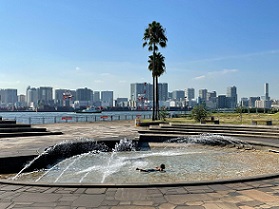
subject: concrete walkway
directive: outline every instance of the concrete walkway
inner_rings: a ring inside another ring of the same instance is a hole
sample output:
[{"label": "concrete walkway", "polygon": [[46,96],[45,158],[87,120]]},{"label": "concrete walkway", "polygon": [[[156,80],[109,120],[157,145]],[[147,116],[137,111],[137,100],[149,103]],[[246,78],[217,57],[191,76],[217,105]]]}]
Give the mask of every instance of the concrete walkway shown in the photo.
[{"label": "concrete walkway", "polygon": [[[71,187],[61,187],[16,185],[0,183],[0,209],[12,208],[45,209],[55,208],[60,209],[77,208],[82,209],[86,208],[115,209],[151,209],[155,208],[166,209],[232,209],[236,208],[245,209],[259,208],[279,209],[279,177],[265,180],[240,183],[215,184],[196,186],[176,186],[137,188],[117,188]],[[93,138],[97,139],[108,138],[123,138],[132,139],[137,138],[137,128],[134,127],[134,121],[123,121],[107,122],[67,124],[57,124],[41,125],[51,131],[63,131],[65,135],[16,138],[4,138],[0,139],[0,156],[28,155],[37,153],[47,147],[64,140],[72,140],[82,138]],[[274,143],[279,143],[275,140]]]}]

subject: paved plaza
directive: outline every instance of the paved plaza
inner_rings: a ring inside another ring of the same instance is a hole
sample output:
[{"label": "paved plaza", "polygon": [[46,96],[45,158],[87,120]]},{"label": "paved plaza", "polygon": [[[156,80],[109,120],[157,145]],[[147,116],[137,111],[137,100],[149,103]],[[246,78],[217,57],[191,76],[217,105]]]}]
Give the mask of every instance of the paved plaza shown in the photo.
[{"label": "paved plaza", "polygon": [[[136,188],[137,187],[123,188],[104,188],[92,186],[70,187],[31,186],[27,185],[20,185],[5,183],[0,183],[0,209],[16,208],[27,209],[50,209],[54,208],[61,209],[75,208],[82,209],[89,208],[112,209],[218,209],[258,209],[262,208],[269,209],[279,209],[279,177],[268,179],[251,181],[240,183],[220,183],[206,185],[178,186],[171,186]],[[48,124],[33,126],[36,127],[45,127],[50,131],[62,131],[64,135],[50,136],[3,138],[0,139],[0,157],[29,155],[38,154],[47,147],[59,142],[67,140],[86,139],[122,139],[120,138],[134,139],[138,138],[137,129],[139,128],[134,126],[134,121],[103,121],[105,122],[83,123]],[[273,143],[278,144],[275,138]]]}]

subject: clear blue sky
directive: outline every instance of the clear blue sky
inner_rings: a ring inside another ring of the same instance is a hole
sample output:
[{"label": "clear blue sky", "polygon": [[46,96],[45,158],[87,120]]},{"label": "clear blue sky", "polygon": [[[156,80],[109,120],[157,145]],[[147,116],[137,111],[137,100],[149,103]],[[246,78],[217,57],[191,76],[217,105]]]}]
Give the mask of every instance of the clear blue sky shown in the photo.
[{"label": "clear blue sky", "polygon": [[159,82],[168,82],[170,91],[192,87],[196,89],[206,88],[210,91],[216,90],[218,94],[225,94],[228,86],[237,86],[239,97],[260,96],[264,94],[264,83],[268,82],[270,86],[270,96],[279,100],[279,0],[84,0],[80,1],[72,0],[0,0],[0,88],[17,88],[19,93],[24,93],[28,85],[35,87],[44,86],[51,86],[55,88],[68,88],[73,89],[87,87],[94,91],[101,90],[113,90],[115,97],[129,97],[130,83],[141,82],[147,82],[152,83],[151,73],[147,70],[147,61],[150,53],[146,48],[142,48],[144,29],[154,20],[160,22],[165,29],[168,40],[167,48],[160,50],[164,56],[167,69],[166,73],[159,78]]}]

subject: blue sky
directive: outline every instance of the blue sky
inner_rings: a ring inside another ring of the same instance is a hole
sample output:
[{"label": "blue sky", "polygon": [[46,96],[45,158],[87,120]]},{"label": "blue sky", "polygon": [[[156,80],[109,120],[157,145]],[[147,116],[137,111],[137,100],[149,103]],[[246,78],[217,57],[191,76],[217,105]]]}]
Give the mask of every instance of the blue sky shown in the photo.
[{"label": "blue sky", "polygon": [[0,88],[17,88],[19,93],[24,94],[28,85],[33,87],[46,86],[74,89],[86,87],[90,88],[94,91],[101,90],[113,90],[115,97],[129,97],[130,89],[130,83],[141,82],[147,82],[152,83],[151,73],[147,70],[149,52],[146,48],[142,48],[144,29],[154,20],[160,22],[165,29],[168,40],[166,48],[160,50],[165,57],[166,73],[159,78],[159,82],[168,82],[170,91],[191,87],[196,89],[196,96],[199,89],[206,88],[210,91],[216,90],[218,94],[226,94],[226,87],[237,85],[239,97],[260,96],[264,95],[264,83],[270,83],[270,96],[275,99],[279,99],[279,13],[279,0],[97,0],[50,0],[46,1],[30,0],[0,0]]}]

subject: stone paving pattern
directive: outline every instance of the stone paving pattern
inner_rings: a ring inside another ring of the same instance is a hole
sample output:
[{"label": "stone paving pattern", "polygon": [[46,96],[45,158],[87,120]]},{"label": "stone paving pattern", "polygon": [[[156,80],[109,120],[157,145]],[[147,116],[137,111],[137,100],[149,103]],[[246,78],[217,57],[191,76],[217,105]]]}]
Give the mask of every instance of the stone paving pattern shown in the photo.
[{"label": "stone paving pattern", "polygon": [[[268,209],[279,209],[279,177],[258,181],[251,181],[243,183],[237,183],[217,184],[193,186],[181,186],[175,187],[171,186],[159,187],[135,188],[100,188],[86,187],[82,188],[64,187],[46,187],[22,185],[16,185],[0,183],[0,209],[18,208],[25,209],[66,209],[70,208],[81,209],[93,208],[106,209],[210,209],[259,209],[263,208]],[[130,139],[137,137],[137,128],[134,127],[134,121],[123,121],[119,122],[106,122],[90,123],[68,124],[52,124],[44,125],[49,131],[58,130],[66,133],[61,136],[51,136],[29,137],[10,139],[8,138],[0,140],[0,146],[1,156],[19,154],[31,154],[60,141],[81,138],[119,138],[126,137]],[[279,142],[273,141],[277,144]]]}]

